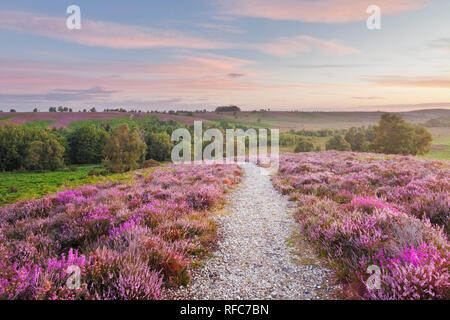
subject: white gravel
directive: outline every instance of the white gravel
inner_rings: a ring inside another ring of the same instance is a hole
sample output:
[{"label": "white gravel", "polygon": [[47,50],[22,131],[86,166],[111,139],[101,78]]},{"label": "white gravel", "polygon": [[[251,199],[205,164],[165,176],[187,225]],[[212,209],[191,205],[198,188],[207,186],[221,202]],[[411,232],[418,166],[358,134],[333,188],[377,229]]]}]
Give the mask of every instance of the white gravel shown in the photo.
[{"label": "white gravel", "polygon": [[[213,257],[205,261],[205,265],[193,272],[191,284],[186,288],[179,288],[171,291],[167,297],[171,299],[215,299],[219,300],[226,299],[287,299],[291,300],[306,299],[327,299],[332,288],[328,283],[329,271],[318,263],[314,256],[304,243],[299,247],[287,246],[287,239],[293,236],[298,227],[292,216],[296,204],[290,202],[273,188],[269,176],[262,175],[259,168],[252,164],[245,164],[241,166],[244,171],[243,181],[230,196],[228,207],[229,214],[215,217],[218,223],[220,238],[217,251],[213,252]],[[299,239],[293,238],[298,245]]]}]

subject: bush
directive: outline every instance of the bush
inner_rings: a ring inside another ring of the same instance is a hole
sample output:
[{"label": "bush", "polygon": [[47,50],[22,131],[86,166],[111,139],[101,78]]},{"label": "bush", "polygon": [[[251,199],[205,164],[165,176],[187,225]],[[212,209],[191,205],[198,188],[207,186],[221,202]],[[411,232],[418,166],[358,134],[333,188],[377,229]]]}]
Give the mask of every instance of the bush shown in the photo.
[{"label": "bush", "polygon": [[160,163],[158,161],[151,159],[144,161],[141,165],[141,167],[142,169],[156,167],[160,166]]},{"label": "bush", "polygon": [[15,186],[10,186],[7,191],[9,193],[17,193],[19,191],[19,187]]},{"label": "bush", "polygon": [[326,150],[346,151],[350,151],[351,149],[351,145],[340,135],[334,135],[326,144]]},{"label": "bush", "polygon": [[88,176],[100,176],[101,173],[100,170],[97,169],[93,169],[88,172]]},{"label": "bush", "polygon": [[76,129],[68,135],[68,140],[70,147],[70,159],[73,164],[96,164],[101,162],[103,158],[102,151],[105,145],[108,134],[105,130],[97,128],[93,126],[83,126]]},{"label": "bush", "polygon": [[300,138],[300,139],[295,148],[294,152],[298,153],[299,152],[310,152],[314,150],[314,147],[313,143],[308,140],[304,138]]},{"label": "bush", "polygon": [[146,159],[153,159],[159,161],[164,161],[171,158],[171,151],[173,147],[173,143],[170,136],[165,132],[160,133],[150,133],[145,137],[145,141],[147,146],[147,152]]},{"label": "bush", "polygon": [[130,130],[127,124],[122,124],[116,128],[108,139],[103,152],[105,157],[104,164],[111,172],[122,172],[138,168],[139,167],[138,162],[144,155],[146,150],[146,145],[140,138],[138,133],[135,129]]},{"label": "bush", "polygon": [[371,150],[378,153],[393,154],[414,155],[427,153],[430,150],[432,141],[432,136],[425,127],[410,124],[406,122],[399,116],[391,114],[383,114],[378,125],[374,127],[375,139],[370,146]]},{"label": "bush", "polygon": [[0,171],[10,171],[25,168],[32,170],[54,170],[63,166],[65,149],[64,144],[64,137],[61,136],[59,131],[50,130],[36,126],[22,126],[14,124],[6,124],[0,127]]}]

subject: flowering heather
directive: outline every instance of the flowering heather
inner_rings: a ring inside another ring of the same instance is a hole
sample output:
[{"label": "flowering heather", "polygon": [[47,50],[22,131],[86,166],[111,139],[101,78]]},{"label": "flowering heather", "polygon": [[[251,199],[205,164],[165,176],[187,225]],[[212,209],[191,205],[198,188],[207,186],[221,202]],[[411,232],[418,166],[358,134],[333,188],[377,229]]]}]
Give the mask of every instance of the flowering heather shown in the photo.
[{"label": "flowering heather", "polygon": [[[298,201],[299,207],[296,217],[304,234],[320,255],[327,260],[344,286],[344,293],[350,298],[377,299],[450,299],[449,260],[450,172],[449,163],[437,161],[422,161],[412,157],[375,155],[366,153],[332,152],[285,154],[281,155],[279,175],[273,177],[273,185],[283,193],[289,194],[291,199]],[[371,264],[381,267],[381,289],[369,290],[364,283],[370,275],[366,271]]]},{"label": "flowering heather", "polygon": [[[87,186],[76,190],[69,190],[37,200],[25,201],[0,208],[0,299],[161,299],[161,287],[188,282],[191,263],[207,252],[215,237],[215,227],[207,213],[223,199],[222,195],[241,179],[241,171],[237,165],[192,166],[170,165],[138,173],[129,184],[112,183],[104,185]],[[69,266],[79,267],[81,286],[71,290],[66,284],[70,276],[67,272]]]}]

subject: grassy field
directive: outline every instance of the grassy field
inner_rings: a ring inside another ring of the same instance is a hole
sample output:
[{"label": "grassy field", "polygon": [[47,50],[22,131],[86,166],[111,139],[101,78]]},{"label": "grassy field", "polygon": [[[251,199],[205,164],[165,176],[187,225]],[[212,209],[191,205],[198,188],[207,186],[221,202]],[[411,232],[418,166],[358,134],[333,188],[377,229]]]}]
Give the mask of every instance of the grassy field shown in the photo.
[{"label": "grassy field", "polygon": [[39,198],[49,194],[83,185],[96,184],[111,181],[126,181],[131,178],[131,173],[119,174],[113,174],[106,176],[88,176],[89,172],[93,169],[102,169],[102,166],[97,165],[95,166],[83,166],[77,167],[77,171],[72,171],[36,172],[0,172],[0,206],[18,201],[24,199]]}]

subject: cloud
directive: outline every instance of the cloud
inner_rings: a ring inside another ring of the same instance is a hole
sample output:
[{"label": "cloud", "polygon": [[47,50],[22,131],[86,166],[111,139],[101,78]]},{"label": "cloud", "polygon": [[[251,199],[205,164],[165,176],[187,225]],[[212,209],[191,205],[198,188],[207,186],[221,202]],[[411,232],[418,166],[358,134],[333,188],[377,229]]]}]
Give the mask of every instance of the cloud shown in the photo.
[{"label": "cloud", "polygon": [[381,77],[373,78],[368,80],[380,86],[389,87],[412,87],[435,88],[450,88],[450,78],[446,77],[438,77],[440,76],[432,77],[412,77],[390,76]]},{"label": "cloud", "polygon": [[245,31],[241,29],[234,26],[222,24],[208,24],[204,23],[206,24],[197,24],[197,26],[201,28],[213,30],[215,31],[228,33],[239,34],[245,33]]},{"label": "cloud", "polygon": [[231,78],[239,78],[245,76],[244,74],[238,73],[229,73],[227,76]]},{"label": "cloud", "polygon": [[82,45],[120,49],[134,49],[163,47],[173,47],[193,49],[208,49],[227,48],[231,46],[226,43],[214,41],[192,36],[176,31],[137,26],[132,26],[92,20],[82,20],[82,26],[81,30],[67,30],[65,18],[54,17],[32,13],[16,11],[6,11],[4,10],[0,12],[0,28],[10,30],[38,35],[61,40]]},{"label": "cloud", "polygon": [[[168,62],[162,64],[142,62],[94,62],[85,63],[78,61],[47,61],[12,59],[0,59],[0,103],[20,104],[65,103],[84,101],[94,103],[125,101],[146,101],[162,99],[172,99],[182,93],[187,98],[207,94],[211,96],[230,96],[231,92],[240,92],[253,91],[259,88],[257,82],[251,76],[255,74],[245,68],[253,62],[247,60],[211,54],[170,57]],[[244,80],[243,75],[247,76]]]},{"label": "cloud", "polygon": [[57,75],[66,75],[69,71],[72,76],[112,78],[143,77],[157,76],[172,77],[226,77],[232,74],[244,74],[249,75],[254,74],[245,67],[254,63],[248,60],[212,54],[202,54],[200,55],[189,55],[170,57],[167,58],[168,61],[163,63],[155,63],[135,61],[90,62],[70,61],[62,61],[10,59],[0,59],[0,83],[6,86],[16,83],[20,84],[20,78],[27,84],[37,79],[37,84],[47,82],[43,79],[51,79]]},{"label": "cloud", "polygon": [[383,97],[371,96],[369,97],[352,97],[352,99],[357,100],[373,100],[384,99]]},{"label": "cloud", "polygon": [[287,65],[286,67],[292,68],[305,69],[341,69],[354,68],[358,68],[367,66],[368,65],[356,64],[296,64],[294,65]]},{"label": "cloud", "polygon": [[303,35],[301,36],[281,38],[273,42],[263,44],[249,45],[252,47],[257,48],[268,54],[279,56],[294,56],[300,53],[315,51],[329,55],[341,55],[356,54],[360,52],[359,50],[339,43],[337,41],[329,40],[323,40],[309,36]]},{"label": "cloud", "polygon": [[40,94],[0,94],[0,100],[4,103],[17,103],[19,100],[21,103],[38,102],[60,102],[83,101],[96,101],[104,99],[119,91],[111,90],[107,90],[100,87],[93,87],[93,88],[81,90],[75,89],[58,89],[52,90],[46,93]]},{"label": "cloud", "polygon": [[442,39],[438,39],[431,42],[431,46],[434,48],[449,52],[450,52],[450,38],[440,38]]},{"label": "cloud", "polygon": [[280,0],[276,1],[270,0],[217,0],[217,2],[224,13],[232,15],[262,18],[277,20],[291,20],[307,22],[342,23],[346,22],[367,20],[368,15],[366,11],[369,5],[375,4],[380,6],[383,15],[391,15],[419,9],[425,7],[432,0],[379,0],[375,2],[372,0],[318,0],[314,1],[308,0]]}]

